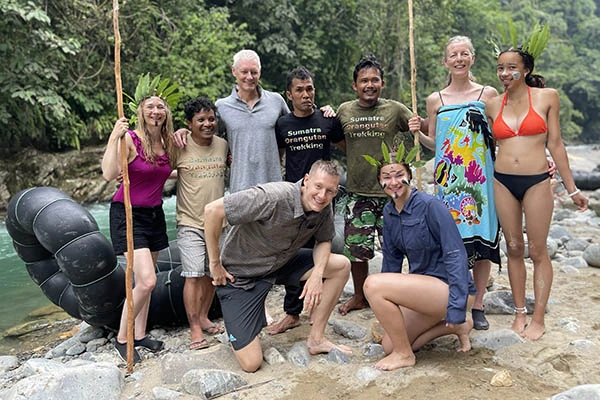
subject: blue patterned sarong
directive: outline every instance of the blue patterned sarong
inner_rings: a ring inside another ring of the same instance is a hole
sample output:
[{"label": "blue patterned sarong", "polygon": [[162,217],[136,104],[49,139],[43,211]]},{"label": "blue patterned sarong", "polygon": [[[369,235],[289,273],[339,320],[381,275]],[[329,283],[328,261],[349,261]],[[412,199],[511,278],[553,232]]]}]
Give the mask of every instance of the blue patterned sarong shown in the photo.
[{"label": "blue patterned sarong", "polygon": [[439,109],[436,121],[436,145],[434,175],[437,195],[444,203],[451,213],[462,237],[469,257],[469,267],[473,268],[475,260],[486,259],[500,265],[499,246],[499,225],[494,203],[493,182],[493,146],[487,120],[484,113],[484,103],[480,101],[469,102],[443,106]]}]

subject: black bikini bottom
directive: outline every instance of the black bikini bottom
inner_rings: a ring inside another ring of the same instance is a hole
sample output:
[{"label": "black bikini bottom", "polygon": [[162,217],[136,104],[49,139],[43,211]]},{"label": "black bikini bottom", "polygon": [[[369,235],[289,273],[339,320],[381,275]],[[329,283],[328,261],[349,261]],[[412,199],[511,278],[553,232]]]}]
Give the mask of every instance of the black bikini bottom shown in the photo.
[{"label": "black bikini bottom", "polygon": [[494,178],[507,188],[517,200],[521,201],[529,188],[551,177],[548,172],[535,175],[516,175],[500,173],[494,170]]}]

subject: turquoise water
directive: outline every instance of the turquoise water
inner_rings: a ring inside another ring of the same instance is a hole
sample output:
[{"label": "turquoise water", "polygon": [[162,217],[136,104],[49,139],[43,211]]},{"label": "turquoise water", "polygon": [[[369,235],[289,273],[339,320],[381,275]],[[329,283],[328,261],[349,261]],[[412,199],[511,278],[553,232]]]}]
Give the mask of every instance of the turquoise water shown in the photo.
[{"label": "turquoise water", "polygon": [[[0,224],[0,332],[19,323],[24,322],[28,313],[41,307],[52,304],[28,275],[25,264],[17,255],[12,244],[12,240],[8,234],[3,220]],[[110,204],[98,204],[86,207],[95,219],[101,231],[108,237],[109,233],[108,212]],[[167,221],[169,239],[174,240],[176,236],[175,209],[175,197],[164,198],[164,209]]]}]

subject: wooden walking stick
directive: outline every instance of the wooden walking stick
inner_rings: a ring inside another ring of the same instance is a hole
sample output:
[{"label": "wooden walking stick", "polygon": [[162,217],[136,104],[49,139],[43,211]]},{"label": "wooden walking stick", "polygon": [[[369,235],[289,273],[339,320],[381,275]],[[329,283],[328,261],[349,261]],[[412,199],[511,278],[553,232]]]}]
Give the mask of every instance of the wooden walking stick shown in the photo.
[{"label": "wooden walking stick", "polygon": [[[130,196],[130,184],[128,172],[127,147],[124,135],[120,142],[121,157],[124,194],[124,201],[126,221],[127,254],[126,259],[126,289],[127,325],[127,372],[132,373],[133,369],[134,347],[134,308],[132,288],[133,284],[133,243],[132,210]],[[117,104],[118,118],[124,117],[122,85],[120,67],[120,50],[121,40],[119,30],[119,7],[118,0],[113,0],[113,19],[115,43],[114,58],[114,64]]]},{"label": "wooden walking stick", "polygon": [[[414,41],[413,10],[413,5],[412,0],[408,0],[409,28],[409,48],[411,71],[411,98],[413,115],[417,115],[416,82],[416,66],[414,50]],[[422,188],[421,181],[421,168],[416,168],[417,182],[417,187],[420,192]],[[414,145],[419,147],[419,135],[418,133],[414,135]],[[416,161],[420,161],[420,150],[416,155]]]}]

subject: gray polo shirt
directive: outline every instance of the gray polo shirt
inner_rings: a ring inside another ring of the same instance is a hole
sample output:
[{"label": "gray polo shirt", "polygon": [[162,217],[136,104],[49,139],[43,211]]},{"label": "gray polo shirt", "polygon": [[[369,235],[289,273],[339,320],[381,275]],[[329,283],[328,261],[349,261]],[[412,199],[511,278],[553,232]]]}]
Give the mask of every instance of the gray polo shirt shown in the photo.
[{"label": "gray polo shirt", "polygon": [[224,123],[227,133],[227,138],[232,156],[229,190],[231,193],[246,189],[258,184],[281,181],[282,177],[278,148],[276,140],[275,125],[279,117],[289,113],[289,108],[280,94],[259,88],[260,97],[257,103],[251,108],[239,98],[235,86],[230,96],[220,99],[216,103],[220,118]]},{"label": "gray polo shirt", "polygon": [[234,193],[224,197],[224,206],[227,222],[233,226],[224,239],[221,251],[221,261],[226,270],[237,279],[233,286],[246,287],[256,278],[263,277],[283,267],[313,235],[317,242],[331,241],[335,235],[333,211],[330,204],[322,211],[305,213],[301,203],[301,190],[302,180],[295,183],[285,182],[276,182],[259,185],[243,191]]}]

